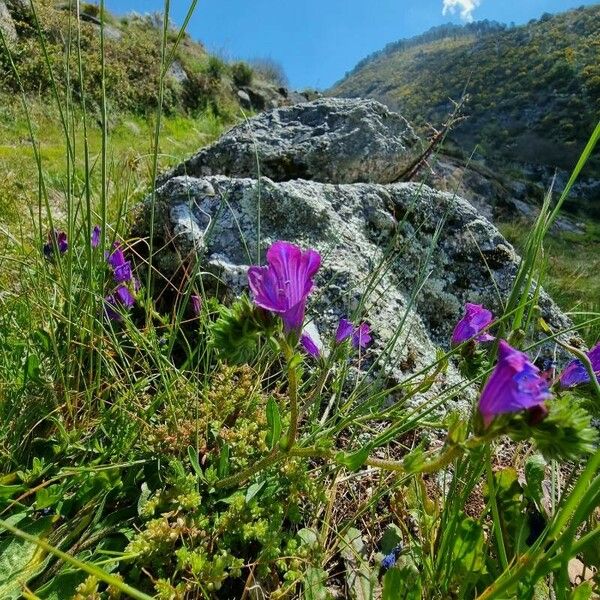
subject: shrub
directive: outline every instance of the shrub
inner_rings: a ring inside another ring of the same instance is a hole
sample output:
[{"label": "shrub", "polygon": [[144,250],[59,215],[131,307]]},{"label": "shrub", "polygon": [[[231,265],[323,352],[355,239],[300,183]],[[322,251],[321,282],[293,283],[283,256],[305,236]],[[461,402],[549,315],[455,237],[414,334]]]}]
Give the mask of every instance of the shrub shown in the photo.
[{"label": "shrub", "polygon": [[250,61],[250,63],[255,72],[268,81],[273,83],[279,86],[286,87],[289,85],[289,81],[282,64],[271,58],[257,58]]},{"label": "shrub", "polygon": [[252,82],[253,76],[253,71],[251,67],[246,63],[242,62],[235,62],[231,67],[231,71],[234,84],[238,87],[242,87],[247,86]]}]

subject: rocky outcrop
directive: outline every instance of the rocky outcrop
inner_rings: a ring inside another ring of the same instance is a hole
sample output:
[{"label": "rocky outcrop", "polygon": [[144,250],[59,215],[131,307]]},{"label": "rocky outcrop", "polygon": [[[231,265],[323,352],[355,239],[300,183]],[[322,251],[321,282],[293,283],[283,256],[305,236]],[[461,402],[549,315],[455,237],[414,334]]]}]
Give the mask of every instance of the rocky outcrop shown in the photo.
[{"label": "rocky outcrop", "polygon": [[284,86],[260,78],[254,77],[248,85],[243,85],[237,88],[237,95],[240,100],[242,108],[259,112],[263,111],[313,100],[322,96],[319,92],[307,90],[300,92],[291,90]]},{"label": "rocky outcrop", "polygon": [[[167,278],[179,278],[191,259],[202,260],[205,288],[236,294],[247,288],[246,269],[274,241],[282,239],[319,250],[324,260],[317,279],[318,288],[309,301],[309,317],[323,339],[333,336],[339,318],[357,312],[371,324],[375,341],[368,359],[379,364],[377,372],[396,382],[435,361],[438,346],[448,347],[450,334],[467,301],[484,304],[498,313],[512,285],[519,258],[497,229],[466,200],[416,183],[355,183],[364,151],[357,140],[378,152],[371,177],[385,180],[390,173],[381,167],[388,152],[401,164],[411,152],[407,146],[402,157],[398,137],[385,144],[381,128],[384,121],[408,134],[411,130],[400,116],[383,111],[375,102],[346,104],[350,119],[341,119],[341,105],[334,101],[335,115],[323,129],[323,102],[299,105],[288,111],[278,110],[253,120],[249,129],[236,128],[211,148],[206,149],[166,178],[155,194],[154,247],[162,249],[154,263]],[[261,162],[261,170],[277,174],[276,160],[302,159],[299,147],[311,148],[311,122],[321,149],[305,162],[306,170],[336,182],[263,177],[259,182],[252,174],[249,131],[255,131],[269,150],[271,161],[268,168]],[[543,317],[558,331],[571,323],[543,292],[539,303]],[[462,381],[452,365],[432,391],[436,393]],[[144,203],[134,235],[148,236],[149,205]],[[273,123],[279,145],[267,139],[266,123]],[[339,163],[336,148],[346,148]],[[220,167],[224,174],[204,175],[205,170],[215,173]],[[176,175],[186,170],[196,176]],[[320,156],[324,164],[319,165],[315,157]]]},{"label": "rocky outcrop", "polygon": [[17,41],[17,33],[14,22],[8,7],[4,0],[0,0],[0,31],[2,32],[3,36],[7,43],[13,43]]},{"label": "rocky outcrop", "polygon": [[344,183],[367,182],[387,183],[396,179],[416,155],[418,139],[409,123],[402,117],[375,101],[349,100],[324,98],[312,102],[274,109],[235,127],[214,144],[202,150],[162,178],[162,182],[176,175],[201,176],[223,174],[232,177],[257,177],[259,163],[261,174],[275,181],[283,181],[300,178],[329,183]]},{"label": "rocky outcrop", "polygon": [[[469,201],[480,213],[493,222],[513,222],[517,219],[529,224],[533,223],[539,214],[540,208],[553,176],[549,174],[547,179],[535,183],[512,178],[498,173],[475,162],[468,164],[463,160],[441,154],[429,162],[430,171],[422,174],[428,183],[437,189],[453,192]],[[586,227],[572,216],[565,213],[558,217],[553,226],[553,231],[564,231],[574,233],[583,233]],[[586,186],[586,182],[581,182],[574,191],[578,192],[583,189],[587,194],[591,193],[592,186]],[[557,179],[555,183],[563,188],[553,187],[557,192],[564,188],[564,182]]]}]

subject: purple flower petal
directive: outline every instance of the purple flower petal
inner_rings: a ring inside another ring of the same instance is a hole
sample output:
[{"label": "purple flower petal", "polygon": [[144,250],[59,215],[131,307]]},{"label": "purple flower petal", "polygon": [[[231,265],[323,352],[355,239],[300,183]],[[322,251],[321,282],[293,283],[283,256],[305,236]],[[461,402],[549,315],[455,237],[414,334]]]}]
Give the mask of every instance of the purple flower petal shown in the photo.
[{"label": "purple flower petal", "polygon": [[481,332],[493,322],[493,314],[481,305],[467,303],[465,306],[465,315],[457,324],[454,329],[451,340],[451,345],[458,345],[472,339],[477,342],[485,342],[495,339],[493,336],[486,332]]},{"label": "purple flower petal", "polygon": [[57,246],[60,253],[63,254],[68,250],[67,234],[65,232],[61,231],[59,231],[56,237],[57,241]]},{"label": "purple flower petal", "polygon": [[[577,385],[589,383],[590,379],[589,373],[582,362],[578,359],[574,359],[567,365],[561,374],[559,379],[561,387],[566,388],[573,387]],[[600,377],[600,342],[593,349],[586,353],[591,363],[594,373]]]},{"label": "purple flower petal", "polygon": [[506,341],[500,339],[499,346],[499,357],[497,365],[486,383],[482,392],[479,403],[479,410],[483,418],[484,425],[487,427],[496,416],[502,414],[516,412],[538,406],[551,397],[547,381],[539,375],[539,369],[533,365],[525,354],[512,348]]},{"label": "purple flower petal", "polygon": [[318,347],[312,339],[308,334],[303,333],[300,338],[300,342],[307,354],[314,358],[320,357],[320,351]]},{"label": "purple flower petal", "polygon": [[341,343],[347,339],[353,334],[354,328],[353,324],[346,318],[341,318],[336,333],[335,339],[337,343]]},{"label": "purple flower petal", "polygon": [[199,316],[201,311],[202,303],[202,299],[199,295],[193,294],[190,298],[193,312],[197,316]]},{"label": "purple flower petal", "polygon": [[305,306],[306,300],[313,287],[313,277],[320,266],[320,256],[317,251],[311,249],[304,251],[299,247],[287,242],[278,241],[271,246],[267,253],[268,266],[264,267],[251,266],[248,272],[248,280],[255,304],[267,310],[281,315],[286,332],[300,329],[304,319]]},{"label": "purple flower petal", "polygon": [[367,323],[363,322],[355,329],[352,335],[352,343],[355,348],[365,348],[371,343],[372,339],[370,333],[370,327]]},{"label": "purple flower petal", "polygon": [[101,228],[99,225],[95,225],[92,232],[91,237],[91,244],[92,248],[96,248],[100,245]]},{"label": "purple flower petal", "polygon": [[119,242],[115,242],[113,246],[113,253],[107,253],[107,256],[106,256],[108,264],[113,268],[113,270],[118,268],[124,265],[126,261],[124,254]]},{"label": "purple flower petal", "polygon": [[67,234],[63,231],[57,230],[56,229],[48,234],[48,241],[44,244],[43,249],[44,256],[47,258],[51,258],[54,251],[54,246],[55,244],[60,254],[63,254],[67,252],[68,248]]},{"label": "purple flower petal", "polygon": [[121,285],[116,288],[114,296],[124,307],[131,308],[135,303],[135,299],[128,287],[125,285]]},{"label": "purple flower petal", "polygon": [[132,270],[130,261],[124,261],[124,263],[115,268],[113,274],[114,279],[116,283],[121,283],[130,282],[132,279]]},{"label": "purple flower petal", "polygon": [[117,301],[113,295],[107,295],[104,300],[104,311],[105,315],[109,320],[120,321],[122,320],[122,316],[117,310]]}]

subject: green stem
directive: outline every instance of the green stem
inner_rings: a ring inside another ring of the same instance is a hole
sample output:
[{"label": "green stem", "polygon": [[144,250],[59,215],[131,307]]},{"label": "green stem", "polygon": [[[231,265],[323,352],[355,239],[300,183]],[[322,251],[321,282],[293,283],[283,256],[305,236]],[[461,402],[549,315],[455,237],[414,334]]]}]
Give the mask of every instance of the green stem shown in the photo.
[{"label": "green stem", "polygon": [[494,477],[491,464],[491,457],[490,446],[488,445],[485,449],[485,463],[489,495],[493,519],[493,524],[496,535],[496,539],[500,561],[503,569],[506,570],[508,567],[508,559],[505,546],[496,496]]},{"label": "green stem", "polygon": [[296,365],[294,363],[294,358],[295,354],[293,349],[287,340],[282,340],[282,346],[283,352],[287,362],[288,391],[290,407],[290,419],[288,432],[283,444],[282,449],[288,451],[293,447],[296,441],[298,430],[299,413],[297,393],[298,393],[298,377]]},{"label": "green stem", "polygon": [[369,457],[365,462],[367,465],[391,471],[409,473],[433,473],[447,466],[465,452],[465,448],[457,445],[453,445],[433,459],[424,462],[413,471],[407,470],[403,461],[399,461]]},{"label": "green stem", "polygon": [[219,489],[232,487],[240,484],[255,474],[266,468],[275,464],[284,458],[287,454],[275,449],[272,452],[251,466],[241,471],[234,475],[222,479],[215,484],[215,488]]}]

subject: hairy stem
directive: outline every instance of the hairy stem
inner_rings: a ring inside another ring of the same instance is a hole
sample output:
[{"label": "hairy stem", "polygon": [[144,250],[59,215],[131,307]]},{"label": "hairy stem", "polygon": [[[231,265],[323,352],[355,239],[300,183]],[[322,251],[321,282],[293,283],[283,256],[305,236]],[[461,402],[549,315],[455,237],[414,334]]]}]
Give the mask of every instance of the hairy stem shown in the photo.
[{"label": "hairy stem", "polygon": [[298,390],[298,378],[297,367],[294,363],[294,350],[287,340],[282,341],[283,352],[287,362],[288,392],[290,407],[290,419],[288,431],[282,449],[288,451],[293,447],[296,441],[298,431],[299,411],[297,394]]}]

